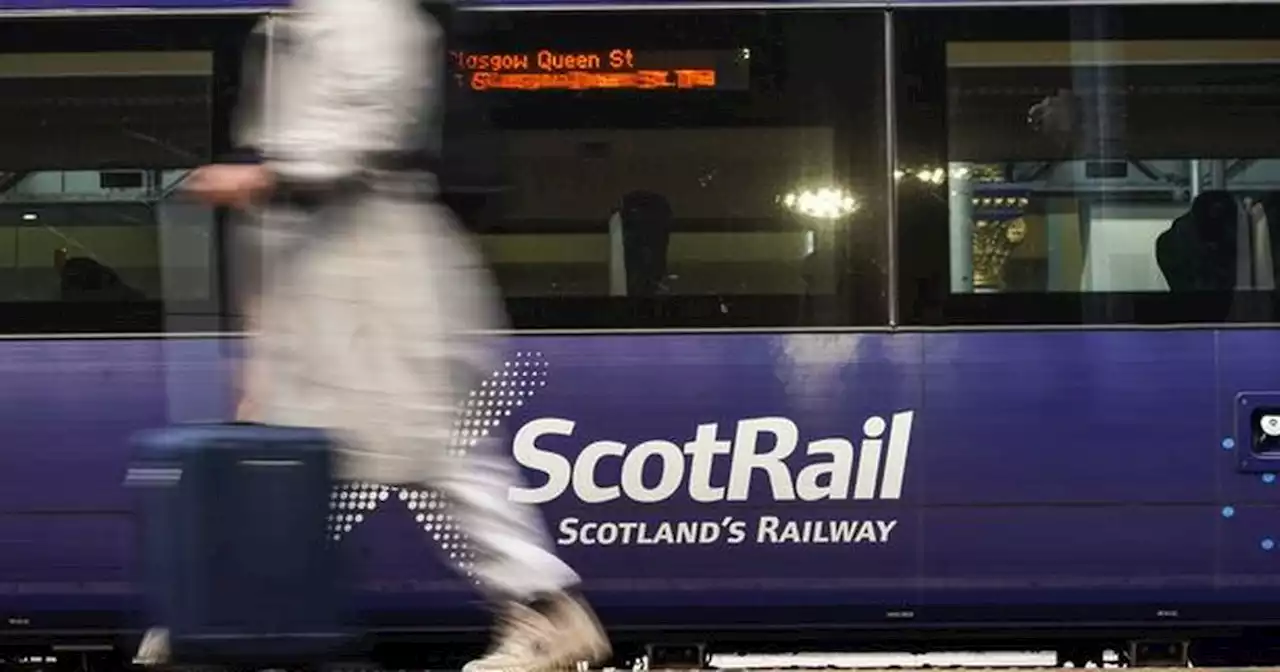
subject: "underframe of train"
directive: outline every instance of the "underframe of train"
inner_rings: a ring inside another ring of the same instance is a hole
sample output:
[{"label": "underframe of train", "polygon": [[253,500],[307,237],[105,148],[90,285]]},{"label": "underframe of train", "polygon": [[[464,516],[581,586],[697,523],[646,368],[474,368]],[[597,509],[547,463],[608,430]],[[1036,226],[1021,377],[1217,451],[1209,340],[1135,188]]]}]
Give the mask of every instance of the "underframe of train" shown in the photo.
[{"label": "underframe of train", "polygon": [[[1066,628],[1008,632],[911,629],[904,628],[888,636],[868,637],[866,633],[800,629],[783,636],[748,632],[611,633],[615,649],[613,659],[599,667],[626,670],[712,669],[713,655],[813,652],[894,653],[922,653],[997,651],[1055,651],[1058,667],[1208,668],[1280,666],[1280,629],[1204,629],[1192,631],[1162,631],[1118,630],[1073,631]],[[355,672],[362,670],[458,670],[468,660],[482,653],[486,643],[472,633],[404,633],[374,635],[365,640],[348,659],[329,661],[324,665],[272,665],[270,669],[309,672],[322,668]],[[42,640],[34,635],[14,639],[0,634],[0,672],[112,672],[133,667],[131,660],[139,635],[135,633],[82,634]],[[250,672],[202,667],[179,667],[185,672]]]}]

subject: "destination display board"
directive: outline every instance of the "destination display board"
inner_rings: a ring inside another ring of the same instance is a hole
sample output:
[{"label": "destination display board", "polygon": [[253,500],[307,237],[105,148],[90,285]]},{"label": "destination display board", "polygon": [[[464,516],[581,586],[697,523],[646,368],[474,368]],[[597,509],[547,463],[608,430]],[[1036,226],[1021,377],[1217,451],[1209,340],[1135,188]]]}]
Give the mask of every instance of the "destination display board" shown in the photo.
[{"label": "destination display board", "polygon": [[750,50],[745,49],[690,51],[646,51],[620,45],[614,48],[569,51],[547,48],[511,50],[452,51],[449,60],[452,74],[459,84],[475,91],[659,91],[746,90],[749,85]]}]

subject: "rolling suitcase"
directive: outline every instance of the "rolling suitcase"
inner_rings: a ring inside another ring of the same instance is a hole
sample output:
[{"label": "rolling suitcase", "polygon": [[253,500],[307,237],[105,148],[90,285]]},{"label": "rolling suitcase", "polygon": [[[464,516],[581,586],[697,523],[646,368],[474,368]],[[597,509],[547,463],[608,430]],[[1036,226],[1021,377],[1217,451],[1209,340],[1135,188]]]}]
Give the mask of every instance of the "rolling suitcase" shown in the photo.
[{"label": "rolling suitcase", "polygon": [[326,528],[332,486],[331,443],[320,431],[247,424],[177,426],[144,433],[135,438],[137,453],[126,482],[143,489],[141,532],[151,624],[169,628],[170,660],[184,664],[321,664],[338,654],[348,640],[342,596],[342,562]]}]

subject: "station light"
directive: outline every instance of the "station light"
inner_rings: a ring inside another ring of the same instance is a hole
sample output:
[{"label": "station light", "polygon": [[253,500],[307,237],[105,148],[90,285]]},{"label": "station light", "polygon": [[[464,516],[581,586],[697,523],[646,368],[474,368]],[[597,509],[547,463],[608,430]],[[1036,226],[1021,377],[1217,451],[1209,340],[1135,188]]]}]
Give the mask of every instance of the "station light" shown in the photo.
[{"label": "station light", "polygon": [[801,189],[789,192],[779,197],[779,202],[787,209],[797,214],[814,219],[834,220],[847,216],[857,211],[860,205],[857,199],[850,191],[836,187],[827,186],[814,189]]}]

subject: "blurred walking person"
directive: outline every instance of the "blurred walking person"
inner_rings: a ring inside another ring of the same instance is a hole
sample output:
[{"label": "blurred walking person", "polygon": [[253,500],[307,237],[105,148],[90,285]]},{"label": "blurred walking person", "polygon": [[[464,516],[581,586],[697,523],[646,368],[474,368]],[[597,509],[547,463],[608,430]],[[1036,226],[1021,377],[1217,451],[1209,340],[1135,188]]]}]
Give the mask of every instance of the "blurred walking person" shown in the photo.
[{"label": "blurred walking person", "polygon": [[[507,500],[520,475],[501,445],[479,443],[459,458],[448,453],[454,416],[463,397],[501,363],[502,345],[490,332],[504,325],[499,300],[477,252],[448,209],[438,203],[434,176],[421,159],[438,147],[441,88],[446,85],[441,27],[413,0],[295,0],[294,13],[277,18],[266,35],[272,55],[267,79],[245,86],[239,144],[257,150],[258,162],[206,166],[188,178],[188,192],[212,204],[259,210],[261,269],[253,302],[255,329],[245,370],[252,419],[269,424],[325,428],[339,440],[340,476],[351,480],[436,489],[450,500],[475,552],[475,571],[499,618],[494,642],[488,654],[466,666],[468,672],[563,670],[580,661],[601,662],[611,648],[594,614],[576,591],[580,577],[555,555],[539,512]],[[142,663],[165,659],[163,630],[155,630],[138,651]]]}]

